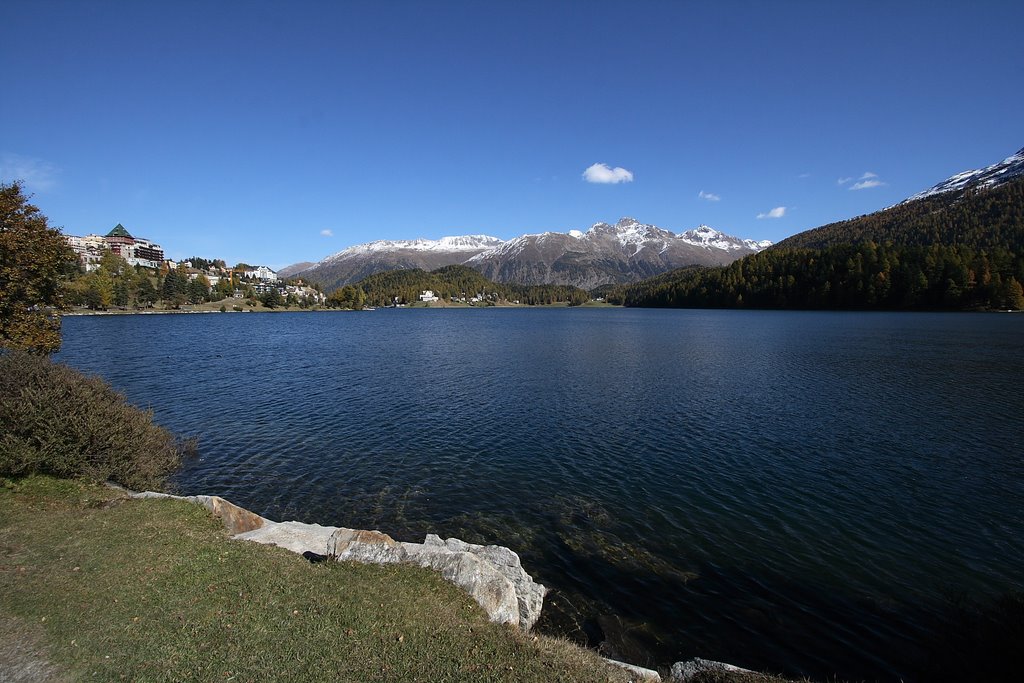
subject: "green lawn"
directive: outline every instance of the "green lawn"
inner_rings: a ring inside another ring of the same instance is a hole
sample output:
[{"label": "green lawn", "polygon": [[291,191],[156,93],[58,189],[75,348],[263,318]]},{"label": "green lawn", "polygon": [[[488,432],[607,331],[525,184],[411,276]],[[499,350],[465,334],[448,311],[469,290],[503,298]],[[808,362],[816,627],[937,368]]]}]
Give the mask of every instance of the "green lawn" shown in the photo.
[{"label": "green lawn", "polygon": [[220,524],[200,506],[169,500],[131,500],[106,487],[40,477],[0,481],[0,633],[0,679],[15,680],[20,666],[24,680],[383,681],[626,681],[628,676],[605,665],[596,655],[564,642],[523,633],[511,627],[491,624],[473,599],[429,570],[405,566],[382,566],[341,563],[310,564],[297,555],[277,548],[230,540]]}]

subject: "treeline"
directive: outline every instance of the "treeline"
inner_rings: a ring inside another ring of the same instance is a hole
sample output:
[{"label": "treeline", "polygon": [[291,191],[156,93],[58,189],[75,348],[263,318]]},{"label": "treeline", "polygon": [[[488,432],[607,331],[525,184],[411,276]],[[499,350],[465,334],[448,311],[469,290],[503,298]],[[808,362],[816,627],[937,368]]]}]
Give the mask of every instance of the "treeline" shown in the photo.
[{"label": "treeline", "polygon": [[981,250],[961,245],[901,246],[871,243],[843,244],[821,249],[773,249],[743,258],[726,267],[682,269],[607,293],[610,302],[632,306],[671,307],[925,310],[1024,309],[1024,255],[1004,249]]},{"label": "treeline", "polygon": [[[363,291],[366,305],[383,306],[398,303],[406,304],[416,302],[423,291],[430,290],[441,299],[470,301],[475,297],[477,305],[491,305],[501,302],[516,302],[528,305],[540,305],[562,303],[580,305],[589,301],[590,297],[586,291],[575,287],[560,285],[523,285],[495,283],[471,268],[459,265],[450,265],[429,272],[418,269],[393,270],[372,275],[349,287]],[[347,297],[355,296],[354,292]]]},{"label": "treeline", "polygon": [[1001,249],[1024,254],[1024,177],[1007,182],[993,189],[972,188],[962,191],[944,193],[848,220],[830,224],[795,235],[773,246],[768,250],[784,250],[796,248],[823,249],[832,246],[872,241],[876,243],[926,247],[933,244],[962,245],[978,250]]},{"label": "treeline", "polygon": [[99,263],[99,267],[89,272],[72,274],[66,287],[67,303],[96,310],[105,310],[112,307],[125,308],[149,308],[161,301],[174,306],[211,300],[211,296],[223,298],[232,292],[229,288],[225,293],[212,290],[206,277],[197,278],[190,282],[185,268],[170,270],[162,275],[150,269],[131,266],[120,256],[112,252],[106,252]]}]

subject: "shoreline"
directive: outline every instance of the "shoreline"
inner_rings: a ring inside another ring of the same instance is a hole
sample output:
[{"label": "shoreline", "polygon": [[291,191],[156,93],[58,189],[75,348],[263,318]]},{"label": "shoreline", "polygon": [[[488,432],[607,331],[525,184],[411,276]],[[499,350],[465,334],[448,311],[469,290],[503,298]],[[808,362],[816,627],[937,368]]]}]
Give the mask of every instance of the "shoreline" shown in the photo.
[{"label": "shoreline", "polygon": [[217,308],[179,309],[142,309],[130,310],[114,309],[100,310],[78,309],[62,312],[60,317],[115,316],[144,315],[218,314],[271,313],[336,313],[371,312],[384,309],[409,310],[431,309],[438,310],[454,309],[467,310],[485,310],[491,308],[515,309],[554,308],[622,308],[624,307],[608,304],[585,304],[573,307],[565,303],[528,305],[524,304],[501,303],[490,306],[474,306],[466,304],[450,304],[437,306],[419,305],[369,307],[362,309],[328,308],[324,307],[308,308],[291,307],[267,308],[263,307],[221,311]]},{"label": "shoreline", "polygon": [[[311,563],[330,561],[370,564],[398,564],[418,566],[436,571],[446,581],[460,588],[482,608],[490,621],[515,627],[528,635],[540,617],[545,596],[551,589],[535,582],[522,566],[518,554],[505,546],[471,544],[456,538],[442,539],[434,534],[428,534],[422,543],[398,542],[379,530],[361,530],[292,521],[274,522],[218,496],[202,495],[182,496],[152,491],[134,492],[109,482],[107,486],[138,500],[177,500],[202,506],[221,522],[233,540],[276,546],[300,555]],[[658,670],[602,656],[605,662],[650,683],[686,683],[709,674],[727,682],[734,676],[741,680],[773,680],[769,675],[722,662],[695,657],[672,664],[665,679]]]}]

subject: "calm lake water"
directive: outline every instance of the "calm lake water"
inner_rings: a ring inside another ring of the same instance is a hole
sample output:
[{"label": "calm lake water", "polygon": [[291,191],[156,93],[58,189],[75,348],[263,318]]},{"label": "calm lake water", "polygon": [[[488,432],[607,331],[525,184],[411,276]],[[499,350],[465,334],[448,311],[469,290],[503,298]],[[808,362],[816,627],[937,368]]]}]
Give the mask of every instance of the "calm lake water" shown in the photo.
[{"label": "calm lake water", "polygon": [[951,593],[981,600],[1024,587],[1024,315],[687,311],[612,309],[474,309],[315,313],[66,317],[61,362],[101,375],[174,432],[199,437],[201,457],[188,463],[175,482],[181,492],[217,494],[273,519],[380,529],[401,540],[421,540],[427,532],[512,547],[533,576],[551,588],[539,628],[568,635],[636,663],[661,666],[693,655],[791,674],[885,680],[912,679]]}]

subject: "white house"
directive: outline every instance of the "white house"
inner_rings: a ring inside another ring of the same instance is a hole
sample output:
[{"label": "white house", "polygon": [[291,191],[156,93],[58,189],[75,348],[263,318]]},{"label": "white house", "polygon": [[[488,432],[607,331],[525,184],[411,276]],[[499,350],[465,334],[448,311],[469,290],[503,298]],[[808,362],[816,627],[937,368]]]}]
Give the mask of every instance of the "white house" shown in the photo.
[{"label": "white house", "polygon": [[266,266],[260,266],[252,270],[245,270],[245,276],[247,277],[257,279],[264,282],[276,282],[278,279],[277,273]]},{"label": "white house", "polygon": [[419,297],[419,300],[423,302],[431,302],[438,301],[439,297],[435,296],[432,290],[424,290]]}]

